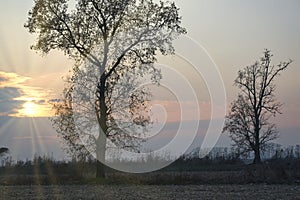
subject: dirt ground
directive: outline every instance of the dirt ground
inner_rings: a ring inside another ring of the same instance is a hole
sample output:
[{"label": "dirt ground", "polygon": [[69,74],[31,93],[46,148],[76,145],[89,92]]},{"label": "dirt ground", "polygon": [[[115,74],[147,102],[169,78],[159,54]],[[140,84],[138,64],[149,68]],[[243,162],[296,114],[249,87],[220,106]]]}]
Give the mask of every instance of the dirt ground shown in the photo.
[{"label": "dirt ground", "polygon": [[0,186],[0,199],[70,199],[103,199],[107,200],[114,199],[126,200],[137,199],[137,200],[156,199],[166,200],[173,199],[181,199],[185,200],[194,199],[220,199],[224,200],[229,199],[262,199],[300,199],[300,186],[294,185],[207,185],[196,185],[174,186],[169,185],[163,186],[137,186],[107,185],[103,186],[95,185],[68,185],[64,186]]}]

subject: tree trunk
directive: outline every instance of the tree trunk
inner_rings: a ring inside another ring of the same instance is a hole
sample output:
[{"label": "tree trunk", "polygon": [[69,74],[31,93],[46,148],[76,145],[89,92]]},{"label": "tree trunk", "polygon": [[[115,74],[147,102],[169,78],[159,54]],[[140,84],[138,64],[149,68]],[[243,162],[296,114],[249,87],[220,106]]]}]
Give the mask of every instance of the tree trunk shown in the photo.
[{"label": "tree trunk", "polygon": [[97,166],[96,173],[96,178],[105,178],[105,157],[107,138],[107,129],[108,131],[107,122],[107,107],[105,99],[105,81],[104,74],[101,78],[100,83],[97,88],[98,100],[98,104],[96,104],[97,112],[101,113],[97,113],[98,117],[99,129],[99,137],[97,138],[96,145],[96,149],[97,163],[96,168]]},{"label": "tree trunk", "polygon": [[105,166],[104,161],[105,161],[106,143],[106,137],[101,129],[99,132],[99,136],[96,143],[96,154],[97,158],[96,165],[96,178],[105,178]]},{"label": "tree trunk", "polygon": [[261,163],[260,149],[259,145],[254,151],[255,155],[254,159],[253,164],[257,164]]},{"label": "tree trunk", "polygon": [[255,118],[256,118],[254,132],[255,130],[255,146],[254,151],[255,155],[253,163],[256,164],[261,163],[260,148],[261,144],[260,143],[260,130],[259,123],[260,125],[259,115],[257,114],[256,113]]},{"label": "tree trunk", "polygon": [[105,177],[105,168],[104,164],[103,164],[99,161],[97,159],[96,164],[96,178],[100,178],[104,179]]}]

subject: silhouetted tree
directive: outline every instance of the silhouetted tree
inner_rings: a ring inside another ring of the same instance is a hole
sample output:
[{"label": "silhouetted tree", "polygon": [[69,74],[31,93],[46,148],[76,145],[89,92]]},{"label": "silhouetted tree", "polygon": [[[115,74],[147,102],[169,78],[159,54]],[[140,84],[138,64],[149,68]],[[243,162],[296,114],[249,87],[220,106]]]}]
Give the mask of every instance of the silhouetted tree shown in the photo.
[{"label": "silhouetted tree", "polygon": [[[174,3],[161,1],[156,3],[151,0],[120,0],[116,1],[106,0],[78,0],[73,11],[68,10],[68,0],[35,0],[34,8],[29,12],[29,17],[28,21],[25,25],[29,30],[30,33],[37,33],[38,37],[37,44],[31,48],[47,53],[53,49],[61,50],[66,54],[77,61],[77,66],[85,60],[92,64],[97,74],[96,91],[93,92],[97,98],[94,104],[94,112],[97,117],[100,128],[99,136],[96,140],[96,152],[98,160],[105,160],[105,152],[109,126],[108,111],[110,109],[107,104],[109,100],[107,96],[108,82],[113,82],[114,77],[123,75],[124,70],[145,65],[152,68],[151,73],[157,77],[159,73],[153,64],[156,60],[156,54],[159,52],[165,55],[174,53],[174,49],[172,45],[172,40],[181,34],[185,34],[186,30],[180,26],[181,22],[181,18],[178,13],[178,9]],[[97,177],[104,177],[103,165],[98,161],[97,168]]]},{"label": "silhouetted tree", "polygon": [[261,152],[265,147],[268,142],[278,138],[278,132],[274,123],[270,123],[270,118],[281,112],[280,111],[281,103],[278,102],[275,97],[275,86],[274,81],[276,77],[290,65],[292,61],[282,62],[276,65],[271,65],[271,58],[272,56],[269,50],[265,50],[263,55],[260,60],[251,65],[246,67],[238,72],[238,75],[234,82],[234,83],[240,90],[238,97],[232,104],[231,110],[229,114],[226,118],[225,126],[223,132],[229,132],[231,138],[235,144],[235,146],[243,152],[253,151],[255,156],[254,163],[261,163]]},{"label": "silhouetted tree", "polygon": [[[91,153],[95,153],[96,147],[97,129],[95,132],[95,127],[98,127],[98,119],[95,113],[95,102],[98,96],[94,95],[97,85],[97,74],[92,65],[88,64],[83,66],[74,68],[72,76],[66,79],[66,85],[62,100],[53,104],[56,112],[52,122],[64,144],[64,148],[69,155],[74,159],[84,161],[89,159]],[[114,77],[112,81],[108,80],[106,90],[106,96],[109,100],[105,103],[109,109],[107,111],[107,121],[108,127],[107,134],[108,142],[113,142],[106,146],[110,147],[115,146],[121,148],[135,151],[139,151],[139,144],[143,141],[142,137],[147,130],[147,125],[151,124],[150,115],[150,107],[149,103],[151,95],[148,89],[144,87],[138,88],[139,80],[141,74],[139,74],[140,70],[144,73],[147,67],[143,65],[143,69],[137,67],[132,71],[128,71],[119,82],[115,83],[120,77]]]}]

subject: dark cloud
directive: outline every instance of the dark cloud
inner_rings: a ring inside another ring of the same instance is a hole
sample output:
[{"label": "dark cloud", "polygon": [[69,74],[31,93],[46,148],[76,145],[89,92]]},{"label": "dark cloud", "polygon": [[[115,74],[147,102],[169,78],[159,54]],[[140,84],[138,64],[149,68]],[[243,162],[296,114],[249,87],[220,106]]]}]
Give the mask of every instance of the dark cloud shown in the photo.
[{"label": "dark cloud", "polygon": [[0,116],[7,115],[15,114],[17,113],[20,108],[21,110],[23,103],[24,105],[24,101],[12,100],[10,101],[1,101],[0,104]]},{"label": "dark cloud", "polygon": [[4,88],[0,88],[0,115],[5,115],[16,114],[18,109],[22,108],[22,106],[24,103],[24,101],[19,100],[15,100],[15,98],[20,97],[21,97],[23,93],[21,89],[20,88],[12,87],[2,87]]},{"label": "dark cloud", "polygon": [[39,104],[43,104],[47,101],[43,100],[35,100],[34,103]]},{"label": "dark cloud", "polygon": [[52,99],[47,102],[52,103],[59,103],[64,101],[60,99],[59,99]]},{"label": "dark cloud", "polygon": [[10,100],[21,96],[23,92],[22,91],[20,88],[12,87],[2,87],[4,88],[0,88],[0,101]]}]

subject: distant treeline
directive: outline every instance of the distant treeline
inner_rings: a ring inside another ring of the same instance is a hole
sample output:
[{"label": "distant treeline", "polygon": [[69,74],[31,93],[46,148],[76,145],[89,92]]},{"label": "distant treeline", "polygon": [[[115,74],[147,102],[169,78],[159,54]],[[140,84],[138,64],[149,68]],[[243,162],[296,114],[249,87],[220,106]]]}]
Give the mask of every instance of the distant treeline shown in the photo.
[{"label": "distant treeline", "polygon": [[[274,143],[270,143],[261,153],[261,157],[263,160],[276,159],[293,158],[300,159],[300,145],[296,145],[292,146],[284,147],[282,145]],[[241,152],[238,150],[232,147],[215,147],[208,153],[209,154],[205,157],[211,160],[234,160],[238,159],[246,162],[252,160],[253,160],[254,156],[253,152]],[[200,148],[197,148],[192,151],[184,156],[184,157],[189,158],[194,158],[199,157]]]},{"label": "distant treeline", "polygon": [[[235,149],[231,147],[214,147],[207,155],[200,159],[199,157],[200,153],[200,148],[196,148],[180,157],[177,162],[193,160],[209,161],[216,162],[222,162],[231,164],[236,163],[244,163],[248,164],[254,157],[253,153],[248,152],[246,153],[242,153]],[[11,156],[8,153],[6,156],[0,157],[0,163],[1,167],[13,167],[37,165],[42,165],[48,163],[66,165],[77,163],[93,164],[95,161],[93,156],[81,158],[75,157],[68,160],[58,161],[53,158],[53,155],[45,155],[43,156],[35,155],[32,160],[28,159],[24,160],[13,160]],[[266,160],[287,159],[300,159],[300,145],[296,145],[287,147],[283,147],[283,146],[279,144],[271,143],[262,153],[262,159],[268,161]],[[160,160],[164,159],[168,160],[172,159],[167,153],[165,157],[161,156],[157,157],[151,154],[151,155],[139,162],[147,162],[147,160]],[[125,162],[123,161],[118,161],[115,156],[113,162]],[[127,162],[133,162],[132,160]],[[137,163],[140,161],[136,161]]]},{"label": "distant treeline", "polygon": [[[121,172],[108,168],[106,170],[107,179],[100,181],[95,179],[96,167],[96,161],[93,159],[82,161],[74,159],[69,161],[59,161],[47,156],[35,156],[33,160],[19,161],[13,161],[11,157],[7,157],[0,168],[0,185],[26,185],[57,184],[115,184],[233,184],[256,183],[269,183],[300,184],[300,161],[297,150],[298,144],[296,149],[291,147],[286,148],[273,152],[274,156],[270,159],[265,160],[262,164],[258,165],[248,164],[232,153],[225,154],[227,148],[215,148],[208,156],[201,158],[194,157],[190,154],[181,157],[170,165],[158,171],[144,174],[130,174]],[[128,161],[127,160],[127,164],[135,166],[139,163]],[[159,159],[151,157],[152,160]]]}]

